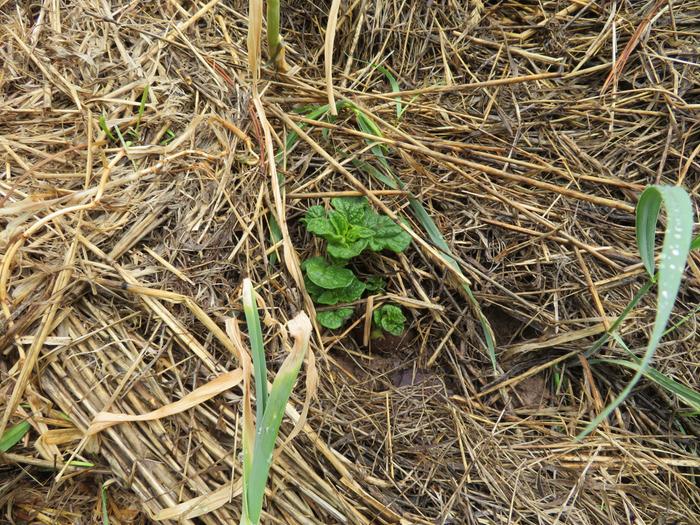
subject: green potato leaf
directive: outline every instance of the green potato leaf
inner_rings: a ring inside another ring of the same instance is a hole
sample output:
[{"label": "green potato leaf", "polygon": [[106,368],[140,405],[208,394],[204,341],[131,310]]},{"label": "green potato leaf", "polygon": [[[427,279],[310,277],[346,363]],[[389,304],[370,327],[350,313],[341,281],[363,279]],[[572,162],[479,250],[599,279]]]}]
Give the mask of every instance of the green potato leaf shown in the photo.
[{"label": "green potato leaf", "polygon": [[330,264],[322,257],[315,257],[304,261],[302,266],[308,277],[315,285],[325,289],[335,289],[344,288],[351,284],[356,278],[352,271],[346,268]]},{"label": "green potato leaf", "polygon": [[335,232],[338,237],[342,239],[346,238],[348,232],[350,228],[350,224],[345,214],[336,210],[331,210],[328,214],[328,218],[333,227]]},{"label": "green potato leaf", "polygon": [[370,276],[365,280],[366,290],[371,292],[383,290],[385,288],[386,284],[385,280],[381,277],[377,276]]},{"label": "green potato leaf", "polygon": [[327,248],[328,253],[335,259],[344,260],[348,260],[361,254],[365,250],[368,245],[369,239],[359,239],[353,242],[342,241],[340,242],[329,242]]},{"label": "green potato leaf", "polygon": [[304,281],[307,292],[314,302],[318,302],[318,297],[326,290],[319,286],[314,283],[309,279],[308,275],[304,275]]},{"label": "green potato leaf", "polygon": [[374,231],[369,228],[363,227],[364,226],[351,225],[347,233],[346,237],[349,242],[354,242],[360,239],[368,239],[374,237]]},{"label": "green potato leaf", "polygon": [[375,310],[373,314],[373,320],[376,325],[386,332],[392,335],[397,336],[401,335],[404,331],[406,318],[400,308],[400,307],[390,304],[386,304]]},{"label": "green potato leaf", "polygon": [[412,238],[407,233],[388,216],[375,214],[370,219],[368,226],[374,231],[374,236],[369,239],[369,246],[371,250],[377,252],[388,249],[396,253],[400,253],[406,249],[410,244]]},{"label": "green potato leaf", "polygon": [[342,240],[342,237],[338,235],[332,223],[327,218],[316,218],[306,221],[306,227],[309,232],[314,234],[329,241],[338,241]]},{"label": "green potato leaf", "polygon": [[377,213],[371,209],[366,198],[362,197],[355,198],[336,198],[332,199],[333,210],[326,212],[320,205],[309,208],[303,221],[306,225],[308,231],[328,241],[328,252],[333,258],[341,260],[348,260],[359,255],[368,247],[372,250],[377,252],[387,249],[397,253],[404,251],[409,245],[411,240],[409,235],[389,217]]},{"label": "green potato leaf", "polygon": [[320,325],[333,330],[341,327],[352,315],[354,311],[352,308],[339,308],[339,309],[327,311],[322,311],[317,313],[317,319]]},{"label": "green potato leaf", "polygon": [[357,225],[363,225],[365,221],[365,217],[368,212],[371,211],[367,199],[363,197],[339,198],[332,198],[331,203],[334,208],[345,216],[350,224]]},{"label": "green potato leaf", "polygon": [[326,218],[326,211],[323,206],[317,205],[309,208],[306,213],[304,218],[302,220],[303,222],[307,222],[314,219],[322,219]]},{"label": "green potato leaf", "polygon": [[312,206],[307,212],[302,222],[304,222],[308,231],[330,242],[342,242],[344,238],[344,234],[348,227],[343,224],[343,219],[336,216],[334,217],[325,211],[322,206]]},{"label": "green potato leaf", "polygon": [[358,300],[362,295],[366,288],[366,284],[355,278],[353,282],[346,287],[341,289],[327,290],[318,296],[317,302],[320,304],[333,305],[340,303],[349,303]]}]

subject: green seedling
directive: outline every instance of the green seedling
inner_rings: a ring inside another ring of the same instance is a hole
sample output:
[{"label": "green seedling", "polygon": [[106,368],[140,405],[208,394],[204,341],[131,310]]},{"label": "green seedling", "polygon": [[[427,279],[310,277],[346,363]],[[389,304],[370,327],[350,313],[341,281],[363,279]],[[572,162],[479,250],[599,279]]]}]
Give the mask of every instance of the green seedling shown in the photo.
[{"label": "green seedling", "polygon": [[[590,433],[616,409],[629,395],[642,377],[651,377],[664,387],[679,395],[677,387],[668,381],[660,381],[659,372],[650,372],[650,366],[657,347],[665,333],[676,299],[690,249],[696,244],[697,238],[692,241],[693,212],[690,198],[683,188],[675,186],[654,186],[649,187],[642,193],[636,208],[636,233],[638,249],[649,278],[647,282],[637,293],[612,326],[610,331],[602,336],[587,353],[588,357],[596,352],[611,338],[621,341],[617,333],[618,327],[641,299],[656,284],[658,292],[656,314],[651,335],[644,355],[622,365],[635,370],[634,376],[622,391],[576,438],[581,439]],[[658,271],[656,271],[654,257],[657,221],[662,204],[666,211],[666,226]],[[685,395],[682,398],[687,400],[689,396]]]},{"label": "green seedling", "polygon": [[244,401],[243,459],[242,508],[241,525],[259,525],[261,517],[265,488],[273,458],[273,453],[285,408],[305,357],[309,349],[309,342],[312,329],[309,319],[303,312],[288,323],[288,331],[294,339],[294,346],[278,371],[269,392],[267,386],[265,354],[261,333],[261,327],[252,283],[246,278],[243,287],[243,305],[249,332],[256,383],[255,391],[257,406],[257,415],[254,429],[252,423],[252,411],[248,403]]},{"label": "green seedling", "polygon": [[[138,109],[136,122],[134,127],[129,127],[123,135],[117,125],[113,127],[115,134],[116,132],[117,138],[112,132],[107,125],[105,116],[101,115],[98,120],[99,126],[108,138],[113,142],[119,141],[125,149],[141,141],[140,128],[140,124],[144,114],[149,92],[148,84],[144,89],[140,98],[139,109]],[[133,140],[125,140],[124,136],[130,137]],[[168,129],[172,136],[174,139],[174,133]]]},{"label": "green seedling", "polygon": [[[358,198],[334,198],[331,202],[333,209],[327,211],[321,206],[310,207],[303,221],[308,231],[326,240],[329,260],[322,256],[312,258],[303,262],[302,266],[307,291],[314,302],[322,306],[332,306],[351,303],[359,300],[366,291],[375,292],[384,288],[385,282],[380,276],[370,276],[365,282],[361,281],[347,265],[351,259],[358,256],[366,250],[377,252],[387,250],[399,253],[405,250],[410,244],[410,236],[387,216],[376,213],[363,196]],[[319,310],[317,317],[319,324],[330,329],[339,329],[353,314],[353,309],[349,307]],[[392,330],[396,330],[395,325],[391,325]]]},{"label": "green seedling", "polygon": [[399,336],[404,332],[406,319],[403,313],[399,307],[391,304],[386,304],[376,309],[373,313],[373,320],[375,327],[372,334],[374,338],[381,337],[384,331],[394,336]]},{"label": "green seedling", "polygon": [[136,124],[134,130],[135,136],[137,137],[137,141],[140,138],[139,129],[140,124],[145,110],[145,106],[148,98],[149,90],[148,84],[146,85],[142,94],[138,111]]},{"label": "green seedling", "polygon": [[[453,256],[449,246],[441,232],[419,199],[409,194],[409,210],[428,235],[433,244],[440,250],[443,260],[455,271],[460,275],[464,275],[457,261]],[[385,145],[367,140],[371,147],[371,151],[383,169],[379,169],[367,162],[355,159],[352,164],[372,178],[392,189],[406,190],[405,184],[395,175],[385,154],[388,149]],[[462,283],[462,287],[481,324],[486,348],[494,370],[497,370],[495,336],[488,320],[482,312],[479,303],[468,284]],[[364,112],[348,101],[340,101],[335,104],[338,110],[348,108],[354,112],[358,128],[365,133],[381,138],[383,134],[377,125]],[[321,120],[329,110],[328,104],[314,108],[304,108],[300,110],[308,118],[314,120]],[[285,143],[285,151],[289,152],[298,141],[298,135],[290,132]],[[333,325],[343,325],[337,317],[332,317]],[[271,237],[273,242],[280,241],[271,228]],[[278,154],[277,163],[281,163],[282,155]],[[399,87],[392,84],[392,88],[395,92]],[[349,318],[353,314],[349,313],[345,319]],[[406,110],[405,106],[401,113]]]}]

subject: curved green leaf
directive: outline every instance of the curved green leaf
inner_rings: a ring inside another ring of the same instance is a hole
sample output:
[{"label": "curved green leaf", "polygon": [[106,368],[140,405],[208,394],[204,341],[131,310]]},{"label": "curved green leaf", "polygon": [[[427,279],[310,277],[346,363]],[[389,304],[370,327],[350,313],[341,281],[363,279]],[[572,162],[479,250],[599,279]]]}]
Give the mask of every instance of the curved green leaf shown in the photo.
[{"label": "curved green leaf", "polygon": [[[642,193],[636,209],[637,239],[638,248],[645,267],[658,285],[657,308],[653,329],[647,348],[631,381],[622,391],[576,438],[581,439],[592,431],[624,401],[649,367],[656,349],[663,335],[674,305],[680,286],[691,242],[693,219],[693,210],[689,196],[683,188],[675,186],[654,186],[649,187]],[[661,205],[665,208],[667,217],[658,274],[654,273],[654,251],[656,224]]]},{"label": "curved green leaf", "polygon": [[[397,80],[393,74],[385,67],[381,65],[375,65],[375,68],[385,75],[389,82],[392,90],[394,93],[400,92],[400,87]],[[400,118],[403,112],[402,109],[402,102],[401,97],[396,97],[396,110],[397,118]]]},{"label": "curved green leaf", "polygon": [[[669,392],[674,394],[695,411],[700,411],[700,392],[686,386],[663,374],[651,366],[642,371],[639,363],[618,359],[602,359],[596,361],[614,365],[622,366],[641,373],[648,379],[654,382]],[[590,364],[595,364],[594,360]]]},{"label": "curved green leaf", "polygon": [[332,206],[339,212],[344,214],[350,224],[362,226],[364,223],[364,219],[366,214],[370,209],[368,201],[365,197],[336,197],[331,200]]},{"label": "curved green leaf", "polygon": [[374,234],[369,240],[369,245],[370,249],[376,252],[386,249],[399,253],[403,251],[411,244],[411,236],[406,232],[388,216],[375,214],[368,219],[367,227],[373,230]]},{"label": "curved green leaf", "polygon": [[311,220],[315,219],[326,218],[326,211],[324,207],[319,205],[315,205],[308,208],[304,218],[301,221],[306,223]]},{"label": "curved green leaf", "polygon": [[329,242],[327,246],[327,251],[333,258],[346,261],[360,255],[368,245],[368,239],[364,238],[361,238],[353,242]]}]

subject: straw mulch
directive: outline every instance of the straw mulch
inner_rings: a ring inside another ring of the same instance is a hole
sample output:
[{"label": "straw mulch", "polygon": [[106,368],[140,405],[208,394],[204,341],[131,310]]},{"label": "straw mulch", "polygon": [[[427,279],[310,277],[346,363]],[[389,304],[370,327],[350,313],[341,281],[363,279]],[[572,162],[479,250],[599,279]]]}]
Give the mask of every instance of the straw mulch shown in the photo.
[{"label": "straw mulch", "polygon": [[[335,42],[333,78],[336,98],[352,100],[370,116],[390,143],[385,153],[396,173],[423,203],[452,247],[497,338],[498,371],[492,369],[479,324],[456,279],[418,242],[401,256],[373,255],[356,267],[362,273],[384,275],[393,301],[401,303],[412,327],[403,339],[367,348],[362,343],[365,301],[347,331],[321,332],[313,343],[321,382],[302,433],[275,459],[264,516],[267,523],[314,524],[422,523],[479,524],[699,523],[699,421],[674,397],[645,380],[609,421],[581,443],[573,438],[630,379],[629,370],[590,362],[582,356],[646,281],[634,241],[634,204],[647,183],[682,184],[696,199],[700,180],[700,2],[459,1],[383,2],[356,0],[342,3]],[[107,514],[111,523],[236,523],[240,504],[240,390],[232,390],[179,415],[150,422],[118,425],[89,440],[83,433],[98,410],[143,414],[181,397],[237,364],[222,338],[206,327],[240,315],[240,281],[251,276],[266,310],[265,338],[271,371],[284,359],[284,323],[307,304],[293,274],[296,263],[323,248],[298,222],[306,208],[340,192],[373,192],[387,209],[412,221],[405,192],[390,192],[351,161],[377,162],[349,110],[311,127],[300,108],[326,103],[322,46],[330,2],[283,1],[283,26],[291,72],[280,76],[263,63],[259,88],[266,120],[255,106],[247,55],[247,2],[0,1],[0,300],[0,408],[9,426],[25,420],[32,426],[25,438],[0,458],[2,521],[83,524]],[[700,293],[700,258],[692,255],[673,320],[679,324],[665,339],[655,358],[656,369],[691,388],[698,388],[700,348],[694,311]],[[632,351],[642,352],[655,312],[650,294],[623,324],[621,334]],[[264,146],[267,121],[276,153],[296,124],[308,131],[279,161],[280,193]],[[291,430],[306,394],[302,377],[288,408],[283,436]],[[287,234],[281,242],[270,241],[269,213],[283,209]],[[392,71],[404,93],[397,97],[378,64]],[[625,351],[613,343],[600,350],[603,357],[627,358]],[[124,138],[105,136],[99,118]],[[146,106],[139,118],[139,103],[147,86]]]}]

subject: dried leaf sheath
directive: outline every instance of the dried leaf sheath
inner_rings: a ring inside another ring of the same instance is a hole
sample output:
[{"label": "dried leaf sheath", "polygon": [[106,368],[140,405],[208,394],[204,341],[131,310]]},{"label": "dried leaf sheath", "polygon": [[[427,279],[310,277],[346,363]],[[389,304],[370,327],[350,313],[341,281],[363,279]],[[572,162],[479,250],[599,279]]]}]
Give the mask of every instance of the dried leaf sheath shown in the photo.
[{"label": "dried leaf sheath", "polygon": [[191,392],[180,400],[163,406],[145,414],[134,415],[121,413],[101,412],[97,414],[86,431],[86,435],[93,435],[114,425],[126,422],[140,422],[153,420],[171,416],[192,408],[233,387],[243,381],[244,370],[240,368],[221,375]]}]

